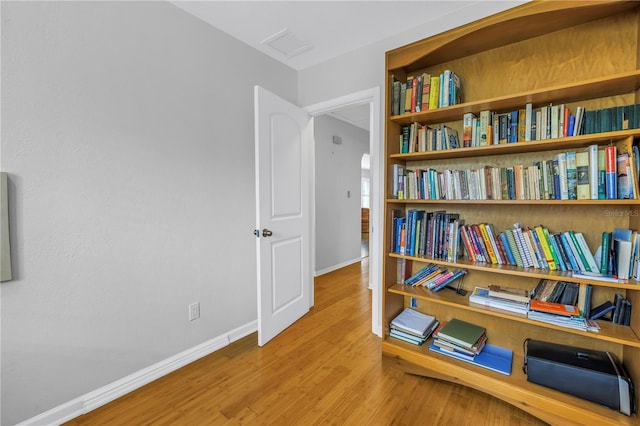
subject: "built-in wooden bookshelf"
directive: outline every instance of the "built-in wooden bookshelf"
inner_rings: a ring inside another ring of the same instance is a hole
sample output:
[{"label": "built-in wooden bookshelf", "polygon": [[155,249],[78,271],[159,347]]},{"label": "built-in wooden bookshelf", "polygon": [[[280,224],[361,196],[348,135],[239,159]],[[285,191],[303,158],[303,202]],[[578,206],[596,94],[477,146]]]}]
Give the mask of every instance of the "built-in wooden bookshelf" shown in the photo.
[{"label": "built-in wooden bookshelf", "polygon": [[[401,153],[398,141],[403,126],[415,122],[431,125],[444,124],[458,130],[461,136],[463,114],[485,110],[506,112],[532,102],[534,107],[562,103],[573,110],[578,106],[595,109],[638,103],[640,86],[640,3],[612,1],[534,1],[386,53],[387,111],[385,123],[385,214],[383,269],[383,355],[407,372],[463,384],[500,398],[552,424],[640,424],[638,415],[626,416],[606,407],[529,382],[522,370],[524,340],[528,338],[612,352],[624,363],[636,386],[640,386],[640,282],[632,279],[623,284],[572,277],[570,272],[477,263],[464,258],[454,262],[395,253],[392,249],[392,212],[419,208],[428,211],[443,210],[456,213],[468,223],[491,223],[497,230],[510,228],[514,223],[539,224],[556,231],[572,229],[583,233],[589,247],[598,248],[602,233],[616,227],[640,230],[640,199],[594,200],[430,200],[393,199],[393,166],[398,163],[407,168],[463,169],[492,165],[527,164],[560,151],[581,150],[594,144],[601,147],[612,144],[628,148],[640,139],[640,129],[635,129],[515,143],[423,152]],[[495,284],[531,290],[540,279],[553,278],[593,286],[593,307],[621,292],[633,304],[631,327],[599,321],[600,333],[584,332],[531,320],[527,317],[469,303],[469,296],[446,290],[434,292],[423,287],[413,287],[397,283],[399,260],[411,260],[414,272],[427,263],[437,263],[447,267],[468,269],[461,286],[470,292],[477,285]],[[425,346],[415,346],[389,337],[389,321],[413,302],[417,309],[435,316],[440,321],[457,318],[486,327],[489,342],[513,350],[512,375],[506,376],[431,352]],[[462,78],[463,98],[461,103],[438,109],[391,116],[392,78],[404,80],[411,75],[440,73],[446,69],[454,70]]]}]

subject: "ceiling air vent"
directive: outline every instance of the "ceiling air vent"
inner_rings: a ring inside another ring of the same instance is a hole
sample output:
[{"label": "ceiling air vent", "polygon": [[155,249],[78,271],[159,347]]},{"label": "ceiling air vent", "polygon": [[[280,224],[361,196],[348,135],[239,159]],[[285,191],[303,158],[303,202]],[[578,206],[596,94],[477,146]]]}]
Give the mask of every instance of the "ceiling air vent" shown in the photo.
[{"label": "ceiling air vent", "polygon": [[291,58],[313,48],[311,44],[302,40],[290,32],[286,28],[267,38],[260,43],[269,46],[282,54],[287,58]]}]

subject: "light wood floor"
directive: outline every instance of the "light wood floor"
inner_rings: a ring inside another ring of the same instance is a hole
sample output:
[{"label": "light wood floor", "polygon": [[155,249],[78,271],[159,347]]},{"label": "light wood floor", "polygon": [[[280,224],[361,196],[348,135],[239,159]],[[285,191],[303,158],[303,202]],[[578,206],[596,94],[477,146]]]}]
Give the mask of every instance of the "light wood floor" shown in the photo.
[{"label": "light wood floor", "polygon": [[461,386],[399,372],[382,361],[379,338],[371,333],[371,299],[367,284],[368,259],[316,278],[315,305],[307,315],[262,348],[257,346],[257,336],[253,334],[90,413],[66,423],[72,425],[326,425],[499,425],[512,426],[545,424],[526,413],[490,396]]}]

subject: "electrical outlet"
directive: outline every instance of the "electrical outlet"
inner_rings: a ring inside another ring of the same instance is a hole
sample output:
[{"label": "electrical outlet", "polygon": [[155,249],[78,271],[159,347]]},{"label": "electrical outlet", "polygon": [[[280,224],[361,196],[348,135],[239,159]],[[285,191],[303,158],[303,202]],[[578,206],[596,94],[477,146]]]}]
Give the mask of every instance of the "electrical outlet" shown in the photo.
[{"label": "electrical outlet", "polygon": [[189,305],[189,321],[193,321],[200,318],[200,306],[199,302],[197,302]]}]

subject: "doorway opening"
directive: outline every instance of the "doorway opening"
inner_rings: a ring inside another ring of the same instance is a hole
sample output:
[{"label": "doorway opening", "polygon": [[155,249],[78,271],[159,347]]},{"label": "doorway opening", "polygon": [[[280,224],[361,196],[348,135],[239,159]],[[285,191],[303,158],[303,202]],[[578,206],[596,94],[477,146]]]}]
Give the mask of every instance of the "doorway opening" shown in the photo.
[{"label": "doorway opening", "polygon": [[[313,117],[352,106],[369,105],[369,139],[370,171],[370,213],[369,236],[369,287],[372,292],[372,332],[378,336],[382,336],[381,311],[381,280],[382,274],[380,258],[380,247],[382,243],[382,226],[381,213],[383,209],[383,200],[377,194],[381,194],[383,164],[380,122],[381,111],[380,100],[380,88],[376,87],[316,104],[303,108]],[[312,226],[312,238],[314,242],[311,245],[312,254],[311,258],[313,271],[315,271],[315,250],[316,233],[315,226]],[[311,189],[314,193],[311,197],[313,205],[311,209],[313,216],[315,211],[315,178]]]},{"label": "doorway opening", "polygon": [[369,246],[370,242],[369,238],[370,220],[370,180],[370,154],[366,153],[362,155],[361,164],[361,240],[361,258],[369,257]]}]

